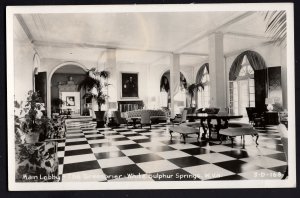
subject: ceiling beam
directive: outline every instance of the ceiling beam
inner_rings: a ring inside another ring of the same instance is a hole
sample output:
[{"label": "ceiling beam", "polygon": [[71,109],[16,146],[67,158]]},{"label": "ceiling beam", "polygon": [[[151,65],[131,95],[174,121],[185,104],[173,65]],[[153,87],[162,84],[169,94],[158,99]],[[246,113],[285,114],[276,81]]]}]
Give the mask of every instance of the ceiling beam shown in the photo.
[{"label": "ceiling beam", "polygon": [[224,36],[239,37],[251,38],[256,39],[265,40],[270,38],[265,36],[260,35],[250,34],[245,33],[233,32],[226,32],[225,31]]},{"label": "ceiling beam", "polygon": [[20,14],[15,14],[16,17],[24,31],[28,38],[31,43],[33,43],[34,40],[32,35],[28,27],[23,18]]}]

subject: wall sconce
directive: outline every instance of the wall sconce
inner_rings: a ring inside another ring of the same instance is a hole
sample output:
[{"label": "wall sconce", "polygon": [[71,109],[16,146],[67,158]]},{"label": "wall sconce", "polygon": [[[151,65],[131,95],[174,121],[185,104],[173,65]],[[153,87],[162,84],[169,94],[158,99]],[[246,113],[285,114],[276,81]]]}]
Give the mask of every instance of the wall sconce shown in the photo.
[{"label": "wall sconce", "polygon": [[273,104],[275,104],[274,99],[272,98],[266,98],[265,101],[265,103],[267,106],[268,111],[272,111],[273,109]]}]

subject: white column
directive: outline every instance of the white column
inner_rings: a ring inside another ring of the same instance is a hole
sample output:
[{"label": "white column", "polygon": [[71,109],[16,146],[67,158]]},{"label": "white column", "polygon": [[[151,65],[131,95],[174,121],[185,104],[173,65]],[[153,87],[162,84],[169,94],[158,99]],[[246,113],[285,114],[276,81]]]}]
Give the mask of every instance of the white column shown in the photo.
[{"label": "white column", "polygon": [[210,106],[212,107],[216,107],[220,108],[221,111],[225,110],[226,106],[226,81],[224,57],[223,42],[223,33],[217,32],[218,33],[213,33],[209,38],[209,65],[210,87]]},{"label": "white column", "polygon": [[107,49],[106,59],[106,63],[107,67],[106,69],[109,73],[108,83],[112,85],[109,85],[108,87],[108,102],[117,102],[117,97],[118,83],[117,78],[118,74],[117,73],[116,54],[116,49]]},{"label": "white column", "polygon": [[170,57],[170,86],[171,104],[171,116],[174,117],[174,97],[178,91],[179,90],[180,82],[180,58],[179,54],[172,54]]}]

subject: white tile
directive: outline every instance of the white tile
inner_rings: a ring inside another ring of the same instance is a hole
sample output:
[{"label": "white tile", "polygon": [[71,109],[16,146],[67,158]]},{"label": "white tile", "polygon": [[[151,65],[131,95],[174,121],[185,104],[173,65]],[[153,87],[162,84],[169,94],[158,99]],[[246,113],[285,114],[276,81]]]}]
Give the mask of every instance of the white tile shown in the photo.
[{"label": "white tile", "polygon": [[118,132],[121,134],[125,135],[134,134],[138,134],[135,132],[131,131],[128,131],[124,132]]},{"label": "white tile", "polygon": [[160,142],[147,142],[145,143],[139,143],[141,146],[146,147],[151,147],[160,146],[164,146],[166,145]]},{"label": "white tile", "polygon": [[96,158],[94,154],[84,154],[80,155],[68,156],[64,157],[64,164],[76,163],[80,162],[84,162],[89,161],[96,160]]},{"label": "white tile", "polygon": [[82,136],[84,134],[80,133],[78,133],[72,134],[74,133],[70,134],[67,133],[66,136],[68,138],[73,137]]},{"label": "white tile", "polygon": [[97,139],[95,140],[88,140],[88,143],[91,144],[102,143],[106,143],[110,141],[107,139]]},{"label": "white tile", "polygon": [[97,153],[108,152],[115,151],[119,151],[120,149],[115,146],[102,146],[104,147],[100,147],[92,148],[93,153]]},{"label": "white tile", "polygon": [[75,150],[84,149],[91,148],[89,144],[80,144],[82,145],[77,145],[67,146],[65,147],[65,151]]},{"label": "white tile", "polygon": [[151,173],[164,171],[178,169],[179,167],[172,163],[166,160],[156,160],[158,161],[153,161],[149,162],[139,163],[137,164],[141,169],[147,173]]},{"label": "white tile", "polygon": [[137,148],[135,149],[130,149],[122,150],[122,151],[126,156],[139,155],[151,153],[153,152],[149,150],[144,148]]},{"label": "white tile", "polygon": [[131,136],[126,138],[133,140],[146,139],[150,139],[148,137],[144,136]]},{"label": "white tile", "polygon": [[179,150],[193,148],[197,148],[199,147],[188,143],[184,144],[185,143],[180,143],[176,144],[168,145],[171,147]]},{"label": "white tile", "polygon": [[168,159],[177,158],[190,156],[192,156],[184,152],[177,150],[173,150],[171,151],[160,152],[156,153],[156,154],[164,158],[164,159]]},{"label": "white tile", "polygon": [[130,159],[128,157],[124,156],[125,157],[118,157],[114,158],[102,159],[98,160],[98,162],[101,168],[104,168],[113,167],[125,165],[134,164],[134,162]]},{"label": "white tile", "polygon": [[95,137],[103,137],[105,135],[99,134],[91,134],[89,135],[85,135],[86,138]]},{"label": "white tile", "polygon": [[73,138],[71,139],[66,139],[66,142],[75,142],[82,141],[86,141],[86,138]]},{"label": "white tile", "polygon": [[58,166],[58,173],[59,175],[63,174],[63,164],[62,164]]},{"label": "white tile", "polygon": [[283,176],[284,175],[280,172],[276,172],[268,169],[262,169],[258,170],[252,171],[238,174],[245,178],[251,180],[281,180],[281,179]]},{"label": "white tile", "polygon": [[195,155],[195,157],[196,157],[210,163],[214,163],[226,161],[234,160],[236,159],[231,157],[218,153],[211,153],[207,154]]},{"label": "white tile", "polygon": [[104,137],[108,139],[121,138],[126,137],[122,135],[117,135],[113,134],[115,135],[104,135]]},{"label": "white tile", "polygon": [[58,151],[57,154],[58,157],[64,157],[64,155],[65,151]]},{"label": "white tile", "polygon": [[58,147],[64,147],[65,146],[65,142],[59,142],[58,145]]},{"label": "white tile", "polygon": [[62,178],[62,182],[93,182],[102,181],[106,181],[106,176],[101,169],[95,169],[93,170],[83,171],[71,173],[65,174],[63,174]]},{"label": "white tile", "polygon": [[283,161],[279,160],[264,156],[256,156],[258,157],[244,158],[239,160],[241,160],[258,166],[266,168],[270,168],[274,167],[287,165],[287,163]]},{"label": "white tile", "polygon": [[217,166],[213,164],[204,164],[206,165],[201,165],[184,168],[183,169],[188,172],[194,175],[202,180],[206,180],[216,178],[232,175],[236,174],[232,172]]},{"label": "white tile", "polygon": [[111,145],[126,145],[131,144],[135,144],[137,143],[131,140],[125,140],[123,141],[113,141],[112,140]]}]

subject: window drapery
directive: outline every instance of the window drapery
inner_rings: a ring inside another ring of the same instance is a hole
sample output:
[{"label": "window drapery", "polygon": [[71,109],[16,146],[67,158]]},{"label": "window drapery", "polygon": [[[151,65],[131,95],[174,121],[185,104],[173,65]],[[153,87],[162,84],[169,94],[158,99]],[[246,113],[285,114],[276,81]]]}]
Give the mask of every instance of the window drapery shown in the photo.
[{"label": "window drapery", "polygon": [[240,70],[242,66],[242,62],[245,55],[246,56],[251,66],[254,70],[258,70],[267,68],[266,64],[262,56],[256,52],[248,50],[249,51],[246,51],[237,56],[233,63],[232,63],[229,74],[229,80],[231,81],[235,81],[239,75]]},{"label": "window drapery", "polygon": [[209,73],[209,65],[210,64],[206,63],[202,65],[198,71],[196,77],[196,83],[201,83],[201,79],[202,80],[205,68],[206,68],[208,73]]}]

